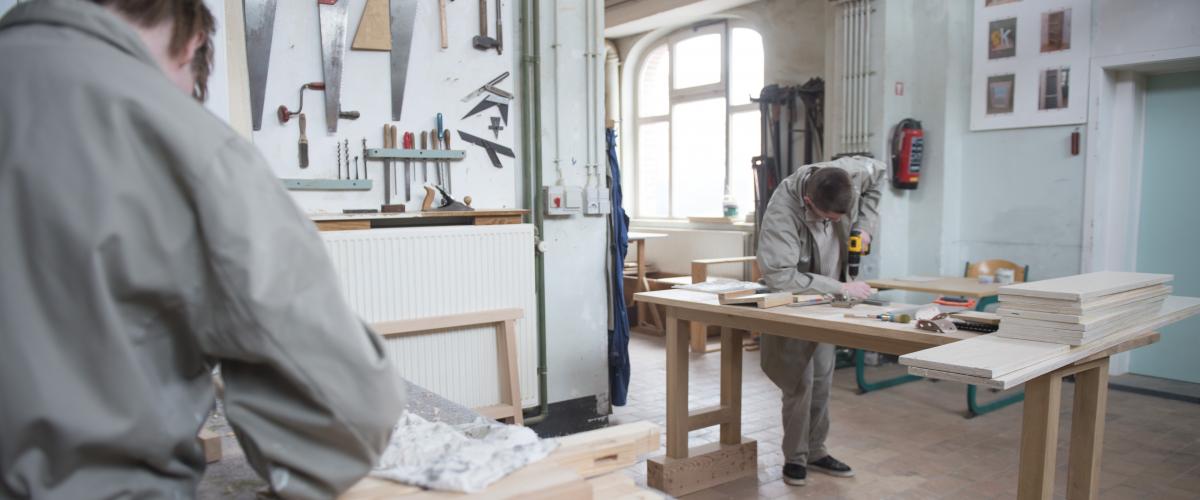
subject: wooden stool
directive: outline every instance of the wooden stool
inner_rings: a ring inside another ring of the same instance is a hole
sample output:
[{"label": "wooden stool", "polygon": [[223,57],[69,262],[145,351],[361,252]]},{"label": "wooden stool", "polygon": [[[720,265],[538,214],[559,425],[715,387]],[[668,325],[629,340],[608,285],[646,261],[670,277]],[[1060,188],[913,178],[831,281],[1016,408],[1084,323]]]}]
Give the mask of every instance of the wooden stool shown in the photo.
[{"label": "wooden stool", "polygon": [[436,333],[476,326],[495,325],[497,335],[498,376],[501,390],[501,404],[477,408],[473,410],[495,420],[510,418],[514,424],[523,425],[523,421],[516,349],[515,321],[523,317],[523,310],[513,308],[406,320],[379,322],[371,326],[383,337],[392,337]]}]

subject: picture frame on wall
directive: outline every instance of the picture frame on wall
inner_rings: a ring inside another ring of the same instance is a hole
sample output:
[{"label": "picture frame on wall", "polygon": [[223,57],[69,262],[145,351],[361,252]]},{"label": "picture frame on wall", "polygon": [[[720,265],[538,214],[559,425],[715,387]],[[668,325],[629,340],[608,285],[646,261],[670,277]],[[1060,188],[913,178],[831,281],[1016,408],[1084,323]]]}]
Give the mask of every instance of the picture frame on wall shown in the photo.
[{"label": "picture frame on wall", "polygon": [[1015,75],[1011,74],[993,76],[988,78],[986,97],[987,101],[986,105],[988,114],[1001,114],[1013,112]]},{"label": "picture frame on wall", "polygon": [[1071,9],[1060,9],[1042,14],[1041,25],[1041,35],[1040,52],[1045,53],[1070,49],[1071,35]]},{"label": "picture frame on wall", "polygon": [[1027,0],[1009,1],[975,0],[972,48],[970,127],[972,131],[1080,124],[1087,122],[1088,85],[1087,81],[1091,47],[1090,34],[1092,0]]},{"label": "picture frame on wall", "polygon": [[988,59],[994,59],[1012,57],[1016,55],[1017,32],[1017,18],[1007,18],[993,21],[989,23],[988,38]]}]

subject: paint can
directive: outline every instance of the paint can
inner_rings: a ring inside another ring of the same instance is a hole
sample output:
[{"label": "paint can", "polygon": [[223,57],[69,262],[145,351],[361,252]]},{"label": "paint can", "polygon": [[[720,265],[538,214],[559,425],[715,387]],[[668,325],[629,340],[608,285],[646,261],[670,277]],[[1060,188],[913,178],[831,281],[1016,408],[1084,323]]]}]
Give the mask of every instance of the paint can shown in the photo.
[{"label": "paint can", "polygon": [[996,272],[996,282],[1000,284],[1005,285],[1012,284],[1015,279],[1015,274],[1014,270],[1010,269],[998,269]]}]

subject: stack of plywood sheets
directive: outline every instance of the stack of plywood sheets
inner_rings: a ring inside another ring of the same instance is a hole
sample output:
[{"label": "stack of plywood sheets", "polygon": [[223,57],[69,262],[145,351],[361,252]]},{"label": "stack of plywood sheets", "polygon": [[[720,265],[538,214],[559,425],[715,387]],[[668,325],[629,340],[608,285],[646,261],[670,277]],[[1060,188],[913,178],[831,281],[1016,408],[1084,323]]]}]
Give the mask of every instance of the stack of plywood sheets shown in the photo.
[{"label": "stack of plywood sheets", "polygon": [[1172,275],[1123,272],[1099,272],[1054,279],[1000,287],[998,314],[1003,318],[996,336],[1078,346],[1125,330],[1144,321],[1161,307],[1172,288],[1164,284],[1174,279]]}]

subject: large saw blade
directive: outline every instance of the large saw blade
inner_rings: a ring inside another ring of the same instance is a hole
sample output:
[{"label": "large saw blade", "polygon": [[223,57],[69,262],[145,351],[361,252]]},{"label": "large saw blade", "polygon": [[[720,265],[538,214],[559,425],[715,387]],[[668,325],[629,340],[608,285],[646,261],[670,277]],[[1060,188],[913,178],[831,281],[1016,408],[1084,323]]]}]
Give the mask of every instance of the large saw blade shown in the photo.
[{"label": "large saw blade", "polygon": [[417,7],[417,0],[390,0],[391,62],[392,120],[397,121],[401,120],[401,115],[408,65]]},{"label": "large saw blade", "polygon": [[245,33],[247,68],[250,81],[250,93],[253,130],[261,130],[262,119],[273,34],[273,27],[277,4],[277,0],[242,0],[245,20]]},{"label": "large saw blade", "polygon": [[348,9],[349,0],[318,0],[318,10],[320,22],[323,70],[325,85],[325,106],[327,130],[331,133],[336,133],[340,109],[340,94],[347,37]]}]

